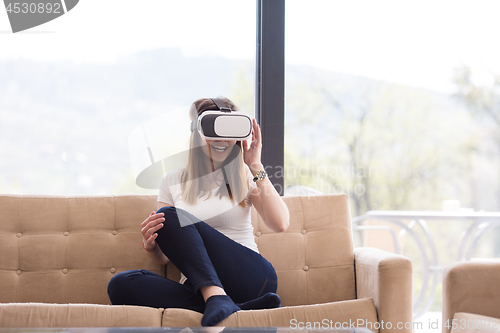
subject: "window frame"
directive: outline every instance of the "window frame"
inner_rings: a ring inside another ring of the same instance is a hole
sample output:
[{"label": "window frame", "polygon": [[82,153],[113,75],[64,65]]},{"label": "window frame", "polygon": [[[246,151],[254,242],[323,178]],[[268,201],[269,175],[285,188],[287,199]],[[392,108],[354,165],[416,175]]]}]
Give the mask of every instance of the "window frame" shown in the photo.
[{"label": "window frame", "polygon": [[275,0],[271,1],[257,0],[256,59],[255,100],[255,117],[261,128],[263,145],[262,152],[262,162],[271,181],[280,195],[284,195],[284,123],[285,111],[284,107],[285,99],[285,0]]}]

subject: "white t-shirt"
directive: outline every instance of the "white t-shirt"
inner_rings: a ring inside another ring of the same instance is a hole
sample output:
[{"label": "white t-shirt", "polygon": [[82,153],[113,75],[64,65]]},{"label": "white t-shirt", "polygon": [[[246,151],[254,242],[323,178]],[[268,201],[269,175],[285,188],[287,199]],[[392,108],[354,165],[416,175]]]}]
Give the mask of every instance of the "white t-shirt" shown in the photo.
[{"label": "white t-shirt", "polygon": [[[163,178],[161,183],[158,197],[158,201],[183,209],[214,228],[234,241],[247,247],[258,253],[258,249],[256,245],[251,222],[251,202],[250,198],[251,192],[256,186],[250,171],[246,165],[246,170],[249,187],[245,200],[245,208],[237,203],[233,203],[226,195],[220,199],[217,193],[218,187],[212,190],[209,198],[208,194],[202,197],[197,198],[196,204],[192,205],[183,200],[180,179],[183,169],[181,169],[167,173]],[[215,174],[220,173],[220,170],[215,172]]]}]

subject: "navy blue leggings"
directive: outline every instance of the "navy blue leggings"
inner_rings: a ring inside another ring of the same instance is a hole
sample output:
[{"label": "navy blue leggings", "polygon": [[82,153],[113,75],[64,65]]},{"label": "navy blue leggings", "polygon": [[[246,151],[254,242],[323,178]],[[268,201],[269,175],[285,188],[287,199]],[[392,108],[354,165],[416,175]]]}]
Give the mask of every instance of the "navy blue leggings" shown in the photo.
[{"label": "navy blue leggings", "polygon": [[200,221],[186,211],[172,207],[164,207],[157,211],[164,214],[165,220],[164,225],[158,232],[157,243],[161,250],[180,271],[189,279],[183,284],[169,280],[161,276],[145,270],[134,270],[122,272],[114,276],[108,284],[108,295],[113,305],[135,305],[159,308],[182,308],[204,313],[205,303],[199,289],[204,286],[214,285],[222,287],[230,298],[236,303],[243,303],[259,297],[269,292],[275,293],[277,289],[277,277],[273,266],[259,254],[227,237],[204,222]]}]

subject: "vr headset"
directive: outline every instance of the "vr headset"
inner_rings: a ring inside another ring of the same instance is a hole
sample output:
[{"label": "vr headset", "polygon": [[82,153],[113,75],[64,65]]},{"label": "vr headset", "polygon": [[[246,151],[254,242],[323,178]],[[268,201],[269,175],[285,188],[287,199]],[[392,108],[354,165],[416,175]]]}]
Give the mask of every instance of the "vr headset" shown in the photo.
[{"label": "vr headset", "polygon": [[243,141],[250,138],[252,131],[252,121],[250,117],[244,114],[234,112],[224,104],[223,100],[216,98],[212,98],[212,100],[220,110],[209,110],[205,111],[194,120],[191,124],[191,131],[197,130],[201,137],[210,140]]}]

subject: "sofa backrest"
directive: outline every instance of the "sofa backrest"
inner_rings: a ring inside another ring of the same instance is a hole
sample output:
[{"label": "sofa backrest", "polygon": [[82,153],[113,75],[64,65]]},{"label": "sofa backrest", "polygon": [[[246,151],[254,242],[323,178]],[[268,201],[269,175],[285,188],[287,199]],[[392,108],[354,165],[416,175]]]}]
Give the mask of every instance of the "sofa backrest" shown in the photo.
[{"label": "sofa backrest", "polygon": [[[156,208],[156,195],[135,195],[80,197],[61,197],[0,195],[0,302],[94,303],[99,304],[110,304],[106,291],[107,285],[112,276],[118,272],[133,269],[146,269],[175,280],[180,274],[171,264],[164,267],[153,262],[143,250],[139,224]],[[278,292],[284,305],[314,304],[355,298],[354,264],[348,199],[346,195],[329,195],[312,197],[283,197],[289,209],[291,217],[289,229],[282,233],[275,233],[268,229],[252,207],[252,218],[256,240],[260,253],[272,263],[277,271],[279,282]]]},{"label": "sofa backrest", "polygon": [[139,223],[156,208],[156,196],[134,196],[69,197],[27,196],[0,196],[0,302],[90,303],[103,304],[110,304],[107,294],[107,285],[112,276],[117,272],[135,268],[144,268],[159,274],[164,274],[164,266],[158,265],[149,259],[142,247],[142,240]]},{"label": "sofa backrest", "polygon": [[322,196],[309,196],[283,197],[290,211],[290,226],[284,233],[275,233],[267,227],[254,209],[252,216],[258,248],[260,253],[273,264],[277,272],[278,278],[278,292],[284,306],[314,304],[352,299],[356,299],[355,285],[353,247],[349,205],[347,195],[326,195]]}]

